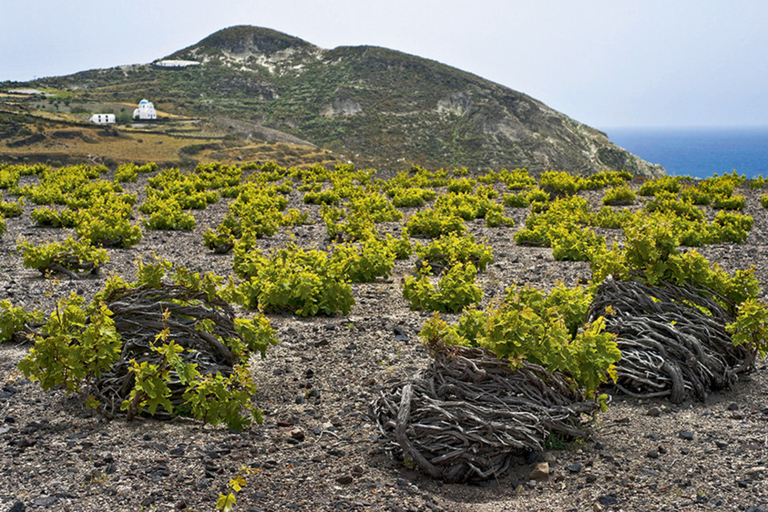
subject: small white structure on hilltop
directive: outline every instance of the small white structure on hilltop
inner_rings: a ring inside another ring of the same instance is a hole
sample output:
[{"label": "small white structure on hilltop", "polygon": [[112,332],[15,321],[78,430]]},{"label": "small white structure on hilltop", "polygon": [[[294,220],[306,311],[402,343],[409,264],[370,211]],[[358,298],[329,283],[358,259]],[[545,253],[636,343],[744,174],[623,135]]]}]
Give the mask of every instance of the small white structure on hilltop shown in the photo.
[{"label": "small white structure on hilltop", "polygon": [[153,63],[154,67],[165,69],[183,69],[187,67],[200,65],[201,63],[196,61],[182,60],[161,60]]},{"label": "small white structure on hilltop", "polygon": [[115,124],[116,120],[115,114],[94,114],[90,119],[91,122],[98,124]]},{"label": "small white structure on hilltop", "polygon": [[133,119],[148,120],[155,120],[157,117],[155,109],[153,103],[145,99],[140,101],[137,109],[135,109],[133,115]]}]

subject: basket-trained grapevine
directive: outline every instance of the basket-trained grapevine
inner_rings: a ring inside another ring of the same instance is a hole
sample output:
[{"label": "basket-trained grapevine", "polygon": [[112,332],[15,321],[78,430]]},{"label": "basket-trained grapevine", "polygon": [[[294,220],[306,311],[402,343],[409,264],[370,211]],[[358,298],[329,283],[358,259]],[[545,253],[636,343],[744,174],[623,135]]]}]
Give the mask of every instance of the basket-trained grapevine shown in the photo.
[{"label": "basket-trained grapevine", "polygon": [[129,419],[142,413],[169,418],[175,415],[187,415],[212,424],[225,423],[231,428],[240,430],[254,421],[261,422],[261,413],[250,401],[255,389],[248,367],[248,359],[253,352],[264,354],[269,345],[276,343],[274,332],[265,318],[242,320],[236,318],[230,305],[220,298],[218,286],[222,279],[210,274],[203,276],[183,268],[172,269],[171,263],[161,260],[149,265],[140,264],[137,282],[128,284],[119,278],[111,279],[92,303],[85,307],[83,298],[74,294],[60,301],[29,354],[19,365],[20,371],[46,389],[62,386],[68,391],[88,395],[88,404],[111,416],[123,410]]},{"label": "basket-trained grapevine", "polygon": [[110,261],[107,252],[102,248],[98,248],[85,241],[76,241],[70,237],[61,243],[53,242],[37,246],[25,240],[21,240],[17,245],[17,251],[22,253],[24,266],[40,271],[43,275],[60,272],[76,278],[83,273],[96,274],[104,263]]},{"label": "basket-trained grapevine", "polygon": [[429,265],[434,272],[438,274],[456,262],[472,263],[479,272],[484,271],[489,264],[493,262],[492,250],[490,246],[477,243],[474,236],[470,234],[459,235],[450,233],[435,239],[425,246],[420,244],[416,246],[416,253],[419,259],[417,263],[417,269],[424,265]]},{"label": "basket-trained grapevine", "polygon": [[245,251],[236,246],[234,267],[237,274],[246,280],[238,286],[234,293],[235,300],[245,307],[251,309],[260,308],[271,311],[289,311],[301,316],[329,315],[339,312],[348,314],[354,302],[348,277],[340,264],[334,263],[325,251],[306,250],[290,245],[276,251],[268,258],[255,251]]},{"label": "basket-trained grapevine", "polygon": [[475,282],[477,271],[476,267],[471,263],[456,262],[441,275],[436,288],[432,283],[430,276],[432,269],[427,265],[421,267],[417,276],[410,276],[405,279],[403,286],[403,297],[411,303],[413,308],[418,310],[457,313],[470,304],[477,304],[483,297],[482,289]]}]

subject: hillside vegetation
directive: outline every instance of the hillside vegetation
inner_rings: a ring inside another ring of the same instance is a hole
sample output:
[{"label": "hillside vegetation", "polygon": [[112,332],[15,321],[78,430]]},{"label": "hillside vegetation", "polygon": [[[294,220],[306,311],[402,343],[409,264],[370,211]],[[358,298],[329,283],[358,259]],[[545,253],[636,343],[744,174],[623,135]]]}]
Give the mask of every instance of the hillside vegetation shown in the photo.
[{"label": "hillside vegetation", "polygon": [[146,64],[80,72],[70,76],[46,78],[23,84],[3,84],[7,90],[29,86],[55,94],[64,106],[138,102],[142,97],[152,100],[158,109],[171,115],[203,119],[223,127],[223,133],[249,139],[314,144],[361,166],[369,165],[388,170],[407,169],[413,161],[429,167],[507,168],[526,167],[535,172],[554,168],[580,174],[624,169],[636,175],[659,175],[663,170],[642,160],[609,142],[606,135],[555,111],[531,97],[438,62],[378,47],[360,46],[326,50],[285,34],[248,25],[225,29],[167,57],[202,63],[182,69],[168,69]]}]

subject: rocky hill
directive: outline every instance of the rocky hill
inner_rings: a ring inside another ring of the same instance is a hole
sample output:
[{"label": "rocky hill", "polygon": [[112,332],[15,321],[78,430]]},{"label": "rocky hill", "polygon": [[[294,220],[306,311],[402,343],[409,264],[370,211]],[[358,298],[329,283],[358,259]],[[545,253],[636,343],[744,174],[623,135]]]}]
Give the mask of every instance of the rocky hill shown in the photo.
[{"label": "rocky hill", "polygon": [[[387,49],[368,46],[344,47],[326,50],[297,38],[264,28],[239,26],[218,31],[198,43],[150,64],[88,71],[64,77],[42,79],[23,85],[29,87],[67,89],[82,101],[130,101],[148,97],[164,112],[213,120],[244,138],[305,141],[340,154],[359,165],[372,165],[382,169],[396,169],[415,163],[429,167],[511,168],[524,166],[532,170],[554,169],[586,174],[606,169],[625,169],[637,175],[660,175],[664,169],[646,162],[610,142],[604,133],[578,122],[521,93],[438,62]],[[161,66],[163,61],[193,61],[200,64],[183,67]]]}]

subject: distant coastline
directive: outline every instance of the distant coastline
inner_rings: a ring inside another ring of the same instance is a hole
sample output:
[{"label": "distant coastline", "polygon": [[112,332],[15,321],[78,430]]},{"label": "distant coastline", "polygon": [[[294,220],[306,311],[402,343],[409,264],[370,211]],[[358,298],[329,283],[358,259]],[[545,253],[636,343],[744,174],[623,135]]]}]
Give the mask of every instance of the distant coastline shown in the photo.
[{"label": "distant coastline", "polygon": [[649,162],[661,164],[669,175],[690,176],[698,178],[705,178],[716,173],[721,175],[734,169],[739,173],[751,178],[761,174],[768,177],[768,127],[688,128],[614,128],[602,128],[612,142]]}]

